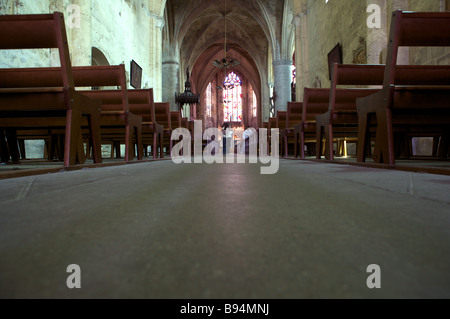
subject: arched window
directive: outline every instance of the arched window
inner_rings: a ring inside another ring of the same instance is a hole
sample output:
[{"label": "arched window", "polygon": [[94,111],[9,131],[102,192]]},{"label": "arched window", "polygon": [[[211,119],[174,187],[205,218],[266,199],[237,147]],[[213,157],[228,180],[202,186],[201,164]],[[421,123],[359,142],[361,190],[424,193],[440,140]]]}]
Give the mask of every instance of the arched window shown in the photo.
[{"label": "arched window", "polygon": [[238,122],[242,121],[242,82],[238,75],[231,71],[225,79],[224,84],[223,96],[224,106],[224,122]]},{"label": "arched window", "polygon": [[252,101],[252,117],[257,117],[257,98],[255,92],[253,92]]}]

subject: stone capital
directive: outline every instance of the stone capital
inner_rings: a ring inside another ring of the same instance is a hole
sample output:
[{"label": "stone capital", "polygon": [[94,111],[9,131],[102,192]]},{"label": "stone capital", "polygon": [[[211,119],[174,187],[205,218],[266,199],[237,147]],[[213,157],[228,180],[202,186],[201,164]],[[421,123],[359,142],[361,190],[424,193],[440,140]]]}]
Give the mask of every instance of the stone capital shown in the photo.
[{"label": "stone capital", "polygon": [[162,64],[165,65],[170,64],[174,65],[178,65],[179,67],[180,63],[178,61],[172,60],[165,60],[167,61],[163,61]]},{"label": "stone capital", "polygon": [[293,61],[291,60],[276,60],[278,61],[274,61],[273,64],[275,66],[288,66],[292,65]]},{"label": "stone capital", "polygon": [[160,29],[162,30],[163,29],[165,25],[165,21],[164,17],[157,14],[149,11],[144,5],[143,8],[147,14],[151,19],[155,20],[155,26]]},{"label": "stone capital", "polygon": [[162,30],[163,29],[165,25],[165,21],[163,17],[157,16],[155,18],[154,16],[155,22],[156,27]]}]

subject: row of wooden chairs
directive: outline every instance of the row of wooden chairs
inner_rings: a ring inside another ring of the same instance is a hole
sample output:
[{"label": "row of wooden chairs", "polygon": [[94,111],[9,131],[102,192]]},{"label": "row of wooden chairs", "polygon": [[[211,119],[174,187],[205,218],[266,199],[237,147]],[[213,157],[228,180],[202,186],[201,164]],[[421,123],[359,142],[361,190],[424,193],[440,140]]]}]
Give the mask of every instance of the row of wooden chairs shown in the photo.
[{"label": "row of wooden chairs", "polygon": [[[392,17],[391,29],[388,44],[387,65],[352,65],[334,64],[332,70],[331,88],[305,88],[303,102],[288,103],[286,112],[277,111],[277,117],[269,120],[268,128],[279,127],[284,156],[288,155],[288,145],[294,143],[294,156],[305,158],[305,144],[312,145],[318,159],[323,155],[328,159],[334,159],[333,144],[339,138],[357,141],[357,161],[364,162],[368,155],[373,155],[374,162],[393,164],[401,152],[401,145],[407,145],[413,136],[428,136],[435,137],[435,151],[443,160],[449,155],[450,135],[450,65],[397,65],[398,51],[400,47],[423,46],[427,47],[442,46],[450,46],[450,12],[429,12],[425,13],[394,11]],[[371,146],[374,141],[374,151]]]},{"label": "row of wooden chairs", "polygon": [[[168,103],[154,103],[153,89],[128,90],[124,65],[73,67],[71,64],[63,13],[57,12],[50,14],[26,15],[0,15],[0,50],[58,48],[61,67],[45,68],[14,68],[0,69],[0,142],[2,162],[8,160],[10,156],[15,160],[19,160],[19,154],[25,157],[24,139],[45,139],[47,146],[47,155],[50,160],[56,156],[64,161],[65,167],[85,162],[92,148],[92,157],[95,163],[102,163],[101,143],[109,143],[120,150],[120,144],[125,144],[125,161],[133,160],[136,152],[139,160],[143,158],[144,152],[148,145],[152,145],[153,158],[157,157],[159,143],[159,153],[162,158],[164,145],[171,150],[170,137],[173,129],[182,126],[180,112],[171,112]],[[95,87],[114,87],[112,90],[97,90],[85,89]],[[84,140],[88,146],[84,147]]]}]

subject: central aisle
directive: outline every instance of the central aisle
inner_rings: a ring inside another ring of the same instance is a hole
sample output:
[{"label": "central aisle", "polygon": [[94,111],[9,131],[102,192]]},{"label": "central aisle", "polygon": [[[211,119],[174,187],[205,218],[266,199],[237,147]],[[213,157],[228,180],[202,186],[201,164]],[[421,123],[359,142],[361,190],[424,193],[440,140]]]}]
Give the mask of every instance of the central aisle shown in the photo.
[{"label": "central aisle", "polygon": [[[260,164],[190,164],[176,165],[169,161],[156,162],[45,175],[0,181],[0,298],[169,298],[403,298],[450,297],[450,198],[450,177],[300,161],[282,161],[276,175],[260,175]],[[67,267],[70,263],[81,266],[81,289],[70,290],[66,287]],[[382,288],[373,290],[367,288],[367,266],[377,263],[381,268]]]}]

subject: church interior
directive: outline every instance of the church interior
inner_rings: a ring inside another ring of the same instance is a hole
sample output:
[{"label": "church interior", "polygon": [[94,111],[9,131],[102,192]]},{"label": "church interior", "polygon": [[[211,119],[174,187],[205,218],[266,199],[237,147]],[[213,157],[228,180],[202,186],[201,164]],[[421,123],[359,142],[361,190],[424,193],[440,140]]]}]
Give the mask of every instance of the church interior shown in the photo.
[{"label": "church interior", "polygon": [[141,299],[415,299],[450,298],[450,0],[41,0],[0,0],[0,299],[136,298]]}]

